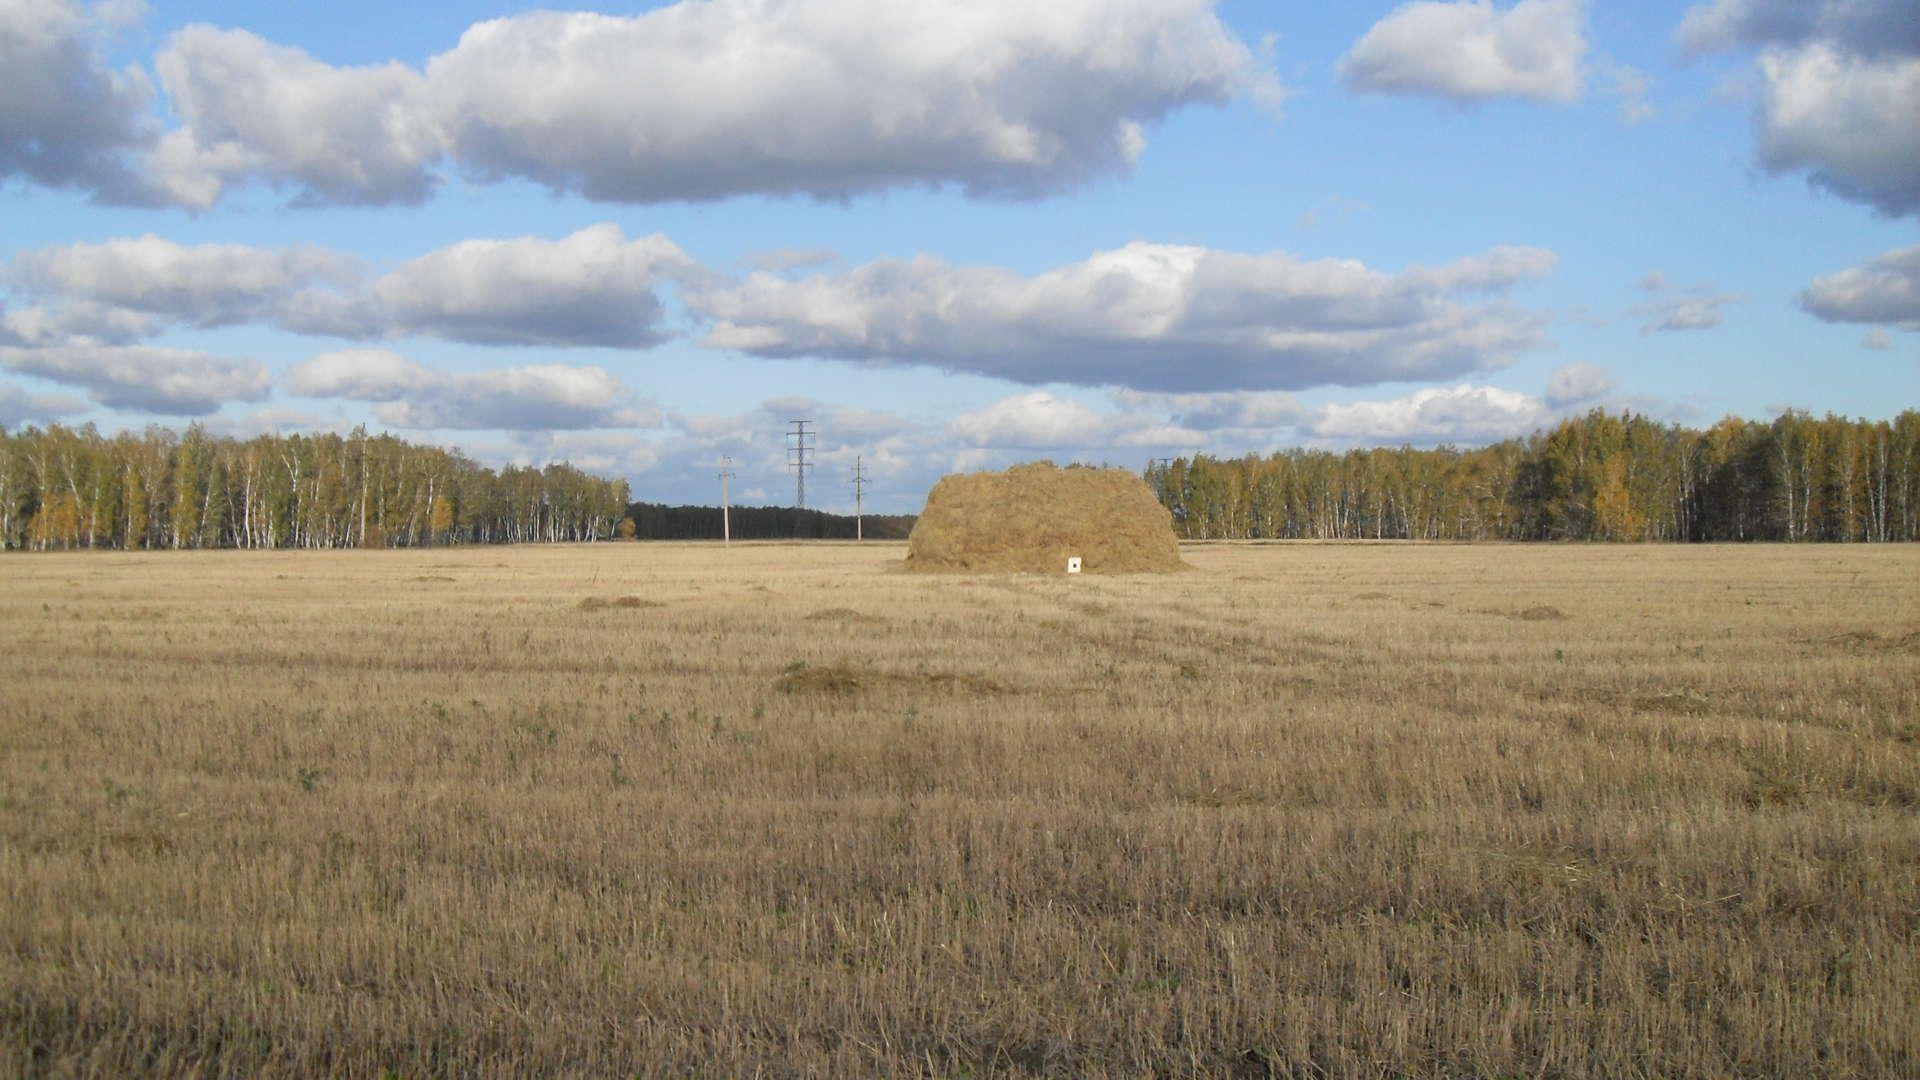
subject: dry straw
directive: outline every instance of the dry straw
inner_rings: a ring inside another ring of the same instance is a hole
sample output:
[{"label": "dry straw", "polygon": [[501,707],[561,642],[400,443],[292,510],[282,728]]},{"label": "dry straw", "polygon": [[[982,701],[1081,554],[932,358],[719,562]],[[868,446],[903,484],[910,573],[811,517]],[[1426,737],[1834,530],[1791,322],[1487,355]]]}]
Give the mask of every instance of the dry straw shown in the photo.
[{"label": "dry straw", "polygon": [[1062,468],[1045,462],[1017,466],[1002,472],[949,475],[933,488],[911,535],[907,568],[924,572],[1065,573],[1069,557],[1081,557],[1084,572],[1106,574],[1172,572],[1182,567],[1170,514],[1138,476],[1124,469]]}]

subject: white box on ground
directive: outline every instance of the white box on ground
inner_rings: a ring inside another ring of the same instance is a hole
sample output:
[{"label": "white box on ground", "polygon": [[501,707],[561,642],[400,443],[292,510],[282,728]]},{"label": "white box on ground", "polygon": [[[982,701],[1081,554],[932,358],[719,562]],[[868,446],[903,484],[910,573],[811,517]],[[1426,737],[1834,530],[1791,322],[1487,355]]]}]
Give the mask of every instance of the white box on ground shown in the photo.
[{"label": "white box on ground", "polygon": [[1077,574],[1081,572],[1082,566],[1082,557],[1074,556],[1067,559],[1067,573],[1072,574]]}]

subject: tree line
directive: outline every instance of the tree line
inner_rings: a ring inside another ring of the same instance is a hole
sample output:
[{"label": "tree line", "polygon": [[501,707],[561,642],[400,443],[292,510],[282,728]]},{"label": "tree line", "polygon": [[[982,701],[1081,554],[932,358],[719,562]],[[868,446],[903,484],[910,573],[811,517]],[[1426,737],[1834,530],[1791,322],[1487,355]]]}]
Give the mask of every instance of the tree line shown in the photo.
[{"label": "tree line", "polygon": [[626,482],[599,479],[567,465],[491,470],[448,448],[415,445],[385,434],[262,435],[245,440],[211,435],[197,424],[180,433],[161,427],[106,436],[93,428],[52,426],[0,433],[0,549],[120,548],[337,548],[608,539],[616,535],[630,499]]},{"label": "tree line", "polygon": [[1789,411],[1769,423],[1729,417],[1703,430],[1599,410],[1564,421],[1551,430],[1477,449],[1374,448],[1337,452],[1303,449],[1229,459],[1201,456],[1154,462],[1145,478],[1172,513],[1178,533],[1188,539],[1333,539],[1886,542],[1920,540],[1920,411],[1909,409],[1890,420],[1872,421]]},{"label": "tree line", "polygon": [[[731,507],[731,536],[736,539],[855,539],[856,519],[852,516],[791,507],[739,506]],[[628,507],[627,518],[633,523],[632,536],[644,540],[717,540],[723,536],[722,510],[715,506],[675,506],[638,502]],[[862,533],[866,539],[905,539],[911,532],[916,516],[866,514],[862,521]],[[622,535],[628,534],[623,524]]]}]

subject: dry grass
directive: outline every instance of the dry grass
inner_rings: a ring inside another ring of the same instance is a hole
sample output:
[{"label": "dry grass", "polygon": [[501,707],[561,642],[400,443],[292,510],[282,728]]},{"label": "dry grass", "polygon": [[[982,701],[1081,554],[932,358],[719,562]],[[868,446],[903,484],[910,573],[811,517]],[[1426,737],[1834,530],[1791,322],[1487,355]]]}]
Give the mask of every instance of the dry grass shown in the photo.
[{"label": "dry grass", "polygon": [[1069,558],[1079,557],[1085,574],[1167,573],[1183,569],[1171,514],[1137,473],[1118,468],[1057,467],[1047,461],[1013,466],[1003,471],[959,473],[946,476],[932,488],[910,534],[905,566],[912,571],[946,573],[1019,573],[1065,575]]},{"label": "dry grass", "polygon": [[[1912,1075],[1920,1069],[1920,637],[1920,548],[1190,547],[1195,572],[1171,577],[932,577],[895,573],[900,546],[604,545],[468,551],[46,556],[0,558],[0,1073],[274,1075],[736,1074],[1542,1076]],[[619,595],[661,605],[642,614],[581,601]]]}]

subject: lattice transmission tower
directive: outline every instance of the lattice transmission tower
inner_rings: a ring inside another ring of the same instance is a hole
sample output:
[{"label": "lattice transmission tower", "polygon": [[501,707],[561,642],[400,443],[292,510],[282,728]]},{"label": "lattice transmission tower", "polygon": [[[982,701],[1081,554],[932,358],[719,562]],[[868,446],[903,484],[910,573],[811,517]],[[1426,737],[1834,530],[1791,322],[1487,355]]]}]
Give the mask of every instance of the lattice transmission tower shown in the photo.
[{"label": "lattice transmission tower", "polygon": [[814,421],[806,419],[789,420],[787,436],[788,467],[796,478],[796,508],[802,509],[806,508],[806,476],[814,467],[813,457],[817,448],[817,432],[812,429]]}]

